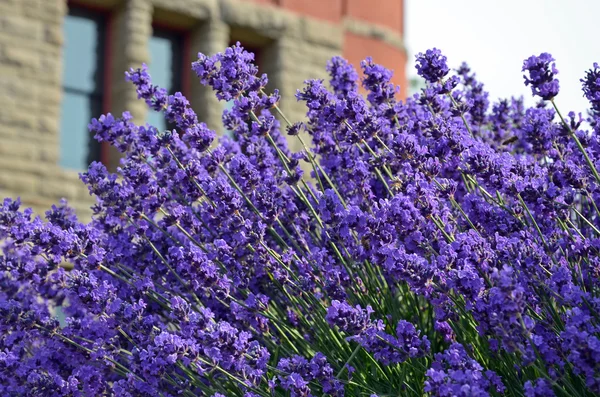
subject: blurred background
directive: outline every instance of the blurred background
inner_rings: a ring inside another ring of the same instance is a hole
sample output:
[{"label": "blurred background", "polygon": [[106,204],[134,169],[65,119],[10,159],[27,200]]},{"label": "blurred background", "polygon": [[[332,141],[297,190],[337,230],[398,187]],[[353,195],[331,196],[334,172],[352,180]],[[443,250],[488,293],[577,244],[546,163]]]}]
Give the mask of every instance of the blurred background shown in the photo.
[{"label": "blurred background", "polygon": [[595,61],[600,63],[600,43],[598,39],[598,18],[600,14],[600,0],[504,0],[500,1],[464,0],[405,0],[405,34],[409,64],[406,69],[410,79],[415,79],[416,73],[413,63],[415,53],[434,47],[441,49],[448,59],[449,65],[456,68],[465,60],[490,93],[490,101],[511,96],[523,96],[526,104],[534,105],[530,88],[524,85],[521,69],[524,59],[545,52],[552,53],[559,71],[560,93],[556,100],[563,114],[570,110],[584,112],[588,105],[582,93],[580,80]]},{"label": "blurred background", "polygon": [[441,48],[454,68],[466,60],[490,92],[490,99],[523,95],[529,100],[529,91],[523,84],[521,65],[525,57],[545,51],[554,54],[560,72],[561,92],[557,102],[567,110],[583,110],[585,106],[578,81],[595,60],[600,60],[600,47],[595,39],[596,19],[600,12],[600,1],[524,0],[519,1],[441,0],[0,0],[0,196],[21,197],[24,203],[40,212],[63,197],[67,198],[81,216],[88,217],[92,199],[77,176],[93,161],[101,161],[113,171],[118,164],[118,155],[107,146],[95,142],[87,130],[89,119],[108,112],[118,115],[129,109],[137,123],[151,123],[160,129],[168,128],[160,114],[148,111],[130,84],[124,81],[124,71],[147,62],[155,83],[173,92],[181,91],[188,97],[201,120],[220,133],[220,116],[225,104],[217,102],[212,93],[200,85],[189,67],[199,51],[208,54],[217,52],[237,41],[255,53],[260,71],[269,74],[270,89],[279,88],[282,95],[281,107],[291,120],[301,120],[305,109],[292,97],[305,78],[326,78],[325,63],[334,55],[342,55],[359,68],[360,61],[368,56],[394,71],[394,83],[399,85],[401,99],[418,91],[423,86],[413,69],[414,54],[432,47]]}]

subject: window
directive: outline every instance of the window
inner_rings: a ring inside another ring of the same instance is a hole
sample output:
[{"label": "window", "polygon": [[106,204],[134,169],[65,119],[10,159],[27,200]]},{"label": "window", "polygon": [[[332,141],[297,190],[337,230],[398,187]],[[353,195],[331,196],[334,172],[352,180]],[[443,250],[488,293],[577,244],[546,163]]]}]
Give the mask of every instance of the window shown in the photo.
[{"label": "window", "polygon": [[[148,67],[154,84],[166,89],[170,95],[183,90],[182,86],[183,66],[184,38],[182,34],[166,29],[154,27],[152,36],[149,42],[150,61]],[[147,118],[147,122],[155,127],[160,131],[175,128],[167,124],[163,113],[150,110]]]},{"label": "window", "polygon": [[105,31],[105,19],[103,15],[94,13],[87,10],[75,7],[70,7],[69,12],[64,21],[64,30],[65,44],[63,50],[63,95],[61,107],[60,136],[60,165],[66,168],[80,170],[87,169],[90,162],[100,159],[100,145],[88,130],[87,126],[91,118],[99,116],[103,110],[103,71]]}]

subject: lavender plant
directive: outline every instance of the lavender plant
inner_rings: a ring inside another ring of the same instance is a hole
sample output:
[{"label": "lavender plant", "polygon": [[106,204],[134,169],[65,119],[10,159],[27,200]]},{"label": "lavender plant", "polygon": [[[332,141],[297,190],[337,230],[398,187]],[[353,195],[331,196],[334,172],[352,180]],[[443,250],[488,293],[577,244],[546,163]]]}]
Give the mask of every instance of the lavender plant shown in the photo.
[{"label": "lavender plant", "polygon": [[[417,71],[428,82],[424,91],[403,102],[398,100],[391,72],[367,59],[361,65],[363,78],[344,60],[335,56],[327,66],[331,81],[308,80],[296,96],[308,108],[306,121],[291,123],[280,110],[278,92],[266,93],[267,76],[259,76],[252,56],[238,44],[215,56],[200,55],[192,67],[202,83],[213,88],[218,99],[233,102],[233,109],[223,111],[223,125],[234,137],[219,137],[197,118],[186,98],[153,85],[145,66],[125,75],[151,109],[162,111],[173,132],[134,124],[130,114],[101,116],[88,125],[98,140],[110,143],[124,155],[116,175],[97,162],[80,176],[96,200],[92,222],[80,223],[65,202],[51,208],[44,220],[21,208],[18,200],[5,199],[0,211],[0,393],[4,396],[493,396],[586,396],[600,394],[599,285],[600,214],[597,204],[600,197],[600,81],[597,64],[581,81],[592,110],[586,120],[572,112],[562,117],[554,100],[560,92],[553,58],[547,53],[524,61],[525,82],[542,101],[531,109],[515,98],[493,102],[466,64],[452,72],[439,49],[417,55]],[[291,151],[282,130],[299,142],[300,152]],[[63,324],[53,315],[58,307],[66,314]]]}]

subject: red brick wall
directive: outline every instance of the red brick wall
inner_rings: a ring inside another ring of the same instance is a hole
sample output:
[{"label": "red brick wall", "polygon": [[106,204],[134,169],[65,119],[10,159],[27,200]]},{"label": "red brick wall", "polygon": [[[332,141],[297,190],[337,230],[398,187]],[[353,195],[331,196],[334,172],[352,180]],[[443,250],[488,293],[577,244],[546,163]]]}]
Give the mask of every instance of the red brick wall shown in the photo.
[{"label": "red brick wall", "polygon": [[291,11],[336,23],[340,23],[341,22],[343,7],[343,0],[278,0],[278,5]]},{"label": "red brick wall", "polygon": [[402,33],[402,22],[403,18],[402,13],[402,0],[345,0],[346,5],[345,10],[347,15],[353,18],[389,27],[395,31]]},{"label": "red brick wall", "polygon": [[354,65],[360,72],[360,62],[367,56],[371,56],[374,62],[385,66],[385,67],[394,71],[393,79],[393,83],[400,86],[400,98],[406,98],[408,91],[407,81],[405,73],[406,59],[406,53],[401,51],[384,42],[347,32],[345,35],[343,56]]}]

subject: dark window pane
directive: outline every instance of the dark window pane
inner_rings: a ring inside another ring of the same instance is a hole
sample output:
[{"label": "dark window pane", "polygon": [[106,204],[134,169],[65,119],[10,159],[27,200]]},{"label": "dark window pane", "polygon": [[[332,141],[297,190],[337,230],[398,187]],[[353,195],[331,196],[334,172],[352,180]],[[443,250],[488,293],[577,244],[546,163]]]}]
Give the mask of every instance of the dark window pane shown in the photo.
[{"label": "dark window pane", "polygon": [[[171,94],[181,90],[181,84],[182,62],[183,55],[182,46],[182,39],[179,34],[166,30],[155,28],[149,42],[150,61],[148,67],[154,84],[166,89]],[[147,118],[147,122],[157,128],[161,131],[167,128],[173,128],[173,126],[167,126],[163,113],[153,111],[149,111]]]},{"label": "dark window pane", "polygon": [[66,168],[81,170],[86,169],[90,162],[99,159],[99,146],[88,131],[87,126],[92,117],[98,117],[102,111],[102,77],[104,22],[101,17],[85,11],[71,8],[64,22],[65,43],[63,49],[63,98],[61,106],[60,145],[60,165]]}]

